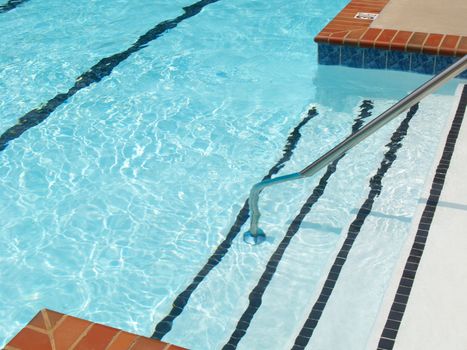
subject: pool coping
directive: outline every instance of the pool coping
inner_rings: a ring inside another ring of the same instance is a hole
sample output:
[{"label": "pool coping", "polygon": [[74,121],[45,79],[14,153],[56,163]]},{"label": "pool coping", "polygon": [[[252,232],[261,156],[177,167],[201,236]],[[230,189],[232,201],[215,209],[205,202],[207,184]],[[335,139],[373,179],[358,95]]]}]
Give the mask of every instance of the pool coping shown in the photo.
[{"label": "pool coping", "polygon": [[184,348],[157,340],[138,335],[68,315],[63,314],[49,309],[43,309],[36,314],[34,318],[7,343],[3,350],[86,350],[91,348],[94,350],[184,350]]},{"label": "pool coping", "polygon": [[[446,33],[408,31],[391,28],[373,28],[374,16],[378,16],[392,0],[352,0],[317,34],[314,40],[318,45],[318,63],[324,65],[339,65],[357,68],[398,70],[432,75],[440,72],[455,62],[461,57],[467,54],[467,36],[451,34],[447,28]],[[463,72],[460,77],[467,78],[467,72]]]},{"label": "pool coping", "polygon": [[467,37],[458,35],[436,33],[414,32],[389,28],[374,28],[370,27],[373,21],[369,19],[359,19],[355,18],[358,12],[379,14],[389,2],[391,0],[353,0],[327,24],[315,38],[315,42],[325,44],[347,45],[365,48],[375,48],[429,54],[455,56],[460,57],[467,54]]},{"label": "pool coping", "polygon": [[459,109],[467,98],[467,84],[460,83],[456,90],[453,105],[444,129],[439,146],[433,161],[433,165],[428,175],[424,190],[421,198],[427,198],[427,201],[420,201],[415,214],[407,241],[401,251],[400,258],[395,268],[390,282],[383,299],[379,314],[373,328],[372,334],[368,342],[367,349],[392,350],[397,342],[397,336],[401,328],[404,328],[403,318],[407,308],[411,303],[410,296],[417,277],[417,270],[424,261],[422,257],[430,231],[430,226],[435,213],[437,204],[442,193],[450,163],[450,159],[446,161],[446,157],[452,157],[454,153],[454,146],[458,140],[455,132],[459,133],[460,125],[467,111],[460,117]]}]

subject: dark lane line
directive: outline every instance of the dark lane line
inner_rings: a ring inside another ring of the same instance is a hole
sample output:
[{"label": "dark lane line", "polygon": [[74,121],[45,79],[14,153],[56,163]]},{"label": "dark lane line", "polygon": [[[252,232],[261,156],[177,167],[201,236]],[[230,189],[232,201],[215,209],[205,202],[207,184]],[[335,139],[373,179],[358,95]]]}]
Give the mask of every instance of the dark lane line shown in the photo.
[{"label": "dark lane line", "polygon": [[299,334],[296,338],[292,350],[303,350],[308,344],[334,288],[341,271],[355,240],[360,232],[365,221],[371,211],[376,198],[381,194],[382,188],[382,180],[397,158],[397,152],[402,146],[402,142],[408,131],[410,121],[416,113],[418,109],[418,104],[411,108],[397,129],[393,134],[390,142],[386,146],[388,148],[376,173],[370,180],[370,190],[367,198],[362,205],[356,217],[350,226],[345,240],[337,256],[322,288],[320,294],[311,311]]},{"label": "dark lane line", "polygon": [[28,0],[9,0],[6,4],[2,5],[0,5],[0,14],[5,13],[12,10],[26,2],[30,1]]},{"label": "dark lane line", "polygon": [[[323,194],[330,178],[336,172],[338,163],[342,157],[331,163],[310,196],[302,207],[299,213],[294,219],[290,225],[285,236],[280,243],[270,258],[263,273],[258,282],[249,295],[249,302],[248,306],[237,323],[236,327],[227,343],[224,345],[223,350],[227,350],[236,349],[239,343],[247,331],[255,314],[262,304],[262,298],[277,269],[278,266],[288,246],[295,235],[298,231],[303,220]],[[352,125],[352,133],[358,131],[364,123],[364,120],[372,115],[373,102],[366,100],[361,103],[359,114]]]},{"label": "dark lane line", "polygon": [[74,85],[65,93],[58,94],[40,107],[30,111],[20,118],[16,124],[5,131],[0,137],[0,151],[3,151],[7,146],[9,142],[21,136],[24,132],[41,123],[62,104],[79,91],[94,83],[100,82],[104,77],[109,76],[114,68],[133,54],[144,48],[151,42],[159,38],[166,32],[174,28],[183,21],[197,15],[206,6],[220,0],[202,0],[183,8],[184,13],[176,18],[161,22],[144,34],[138,38],[139,39],[126,50],[102,59],[87,71],[77,78]]},{"label": "dark lane line", "polygon": [[[233,225],[225,238],[216,249],[214,253],[209,258],[207,262],[196,275],[190,284],[176,298],[168,315],[163,318],[156,326],[152,338],[161,339],[172,329],[173,322],[182,312],[192,294],[209,273],[219,264],[230,248],[234,240],[249,217],[248,198],[239,212]],[[293,130],[290,134],[285,145],[281,159],[271,168],[266,176],[262,180],[270,179],[273,175],[277,174],[284,165],[291,157],[301,137],[300,129],[310,121],[310,120],[318,115],[315,106],[308,111],[307,115]]]}]

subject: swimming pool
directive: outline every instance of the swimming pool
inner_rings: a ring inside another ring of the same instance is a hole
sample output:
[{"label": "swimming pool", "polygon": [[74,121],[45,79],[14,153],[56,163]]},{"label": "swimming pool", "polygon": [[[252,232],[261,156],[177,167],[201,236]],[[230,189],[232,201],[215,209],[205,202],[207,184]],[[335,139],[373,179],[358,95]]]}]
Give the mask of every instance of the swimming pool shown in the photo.
[{"label": "swimming pool", "polygon": [[[314,349],[364,349],[395,262],[406,237],[454,93],[453,84],[421,102],[417,109],[400,117],[343,158],[334,168],[301,182],[266,190],[262,197],[262,227],[268,234],[268,241],[257,247],[248,246],[240,239],[248,224],[245,203],[251,186],[265,177],[299,170],[427,78],[413,74],[317,66],[313,36],[346,3],[317,1],[200,1],[101,1],[65,3],[59,0],[29,1],[0,14],[0,97],[0,195],[2,199],[0,238],[0,317],[0,344],[7,342],[40,308],[46,307],[148,336],[154,334],[170,342],[195,349],[239,348],[244,349],[291,349],[300,333]],[[311,337],[303,326],[322,293],[323,284],[351,224],[368,198],[373,201],[371,214],[359,222],[358,235]],[[279,247],[284,247],[280,261],[273,253]],[[382,190],[371,178],[376,174],[382,183]],[[305,215],[293,221],[301,210]]]}]

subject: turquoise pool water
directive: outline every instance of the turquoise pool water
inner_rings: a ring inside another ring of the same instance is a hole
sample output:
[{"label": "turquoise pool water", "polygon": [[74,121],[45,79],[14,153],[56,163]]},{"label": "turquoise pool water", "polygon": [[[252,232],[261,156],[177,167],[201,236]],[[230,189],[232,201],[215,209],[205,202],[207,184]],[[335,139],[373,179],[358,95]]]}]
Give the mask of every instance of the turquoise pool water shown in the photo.
[{"label": "turquoise pool water", "polygon": [[[164,340],[194,349],[218,349],[227,344],[248,304],[248,297],[264,270],[266,263],[323,174],[301,182],[266,190],[261,199],[262,226],[269,240],[257,248],[244,244],[240,236],[249,223],[242,224],[237,235],[229,235],[253,184],[261,180],[281,158],[289,136],[314,106],[316,113],[302,125],[289,158],[276,169],[280,175],[299,170],[350,133],[364,101],[370,101],[368,121],[427,78],[413,74],[317,66],[313,37],[346,1],[221,1],[211,2],[144,0],[136,2],[100,0],[68,3],[58,0],[29,1],[0,15],[0,129],[2,144],[0,155],[0,220],[0,346],[7,342],[41,308],[46,307],[151,337],[158,324]],[[431,96],[421,103],[400,148],[397,160],[384,177],[383,189],[361,231],[345,269],[308,346],[318,349],[363,349],[367,341],[394,264],[404,240],[450,107],[453,85],[438,95]],[[349,225],[368,193],[371,180],[403,115],[343,158],[322,194],[288,246],[262,298],[262,303],[238,344],[239,349],[290,349],[308,314]],[[231,243],[183,303],[183,310],[171,321],[169,330],[162,321],[171,313],[174,301],[190,284],[226,237],[232,237]],[[200,12],[181,9],[194,3],[205,6]],[[99,61],[110,56],[107,66]],[[173,29],[161,28],[176,23]]]}]

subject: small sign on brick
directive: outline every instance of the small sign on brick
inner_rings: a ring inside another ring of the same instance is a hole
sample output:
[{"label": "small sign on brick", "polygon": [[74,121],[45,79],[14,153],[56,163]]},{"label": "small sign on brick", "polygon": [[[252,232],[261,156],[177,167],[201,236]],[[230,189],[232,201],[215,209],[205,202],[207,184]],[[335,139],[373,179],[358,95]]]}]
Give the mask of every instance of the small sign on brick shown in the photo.
[{"label": "small sign on brick", "polygon": [[378,14],[373,13],[359,12],[353,17],[357,19],[368,20],[375,20],[378,16]]}]

